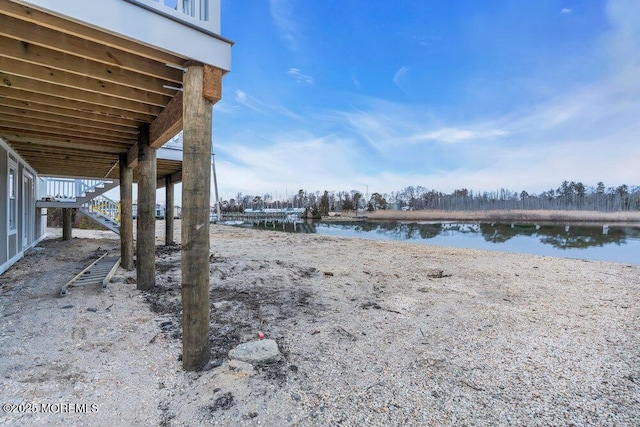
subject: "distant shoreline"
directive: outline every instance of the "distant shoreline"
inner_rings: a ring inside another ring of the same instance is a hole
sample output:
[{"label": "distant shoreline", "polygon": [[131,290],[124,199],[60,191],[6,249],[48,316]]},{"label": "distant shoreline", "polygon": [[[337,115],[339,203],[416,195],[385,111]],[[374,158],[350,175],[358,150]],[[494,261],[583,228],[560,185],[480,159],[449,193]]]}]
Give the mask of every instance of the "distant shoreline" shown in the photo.
[{"label": "distant shoreline", "polygon": [[485,222],[512,221],[525,221],[530,222],[534,221],[552,223],[562,222],[640,226],[640,212],[607,212],[585,211],[549,210],[498,210],[476,211],[453,211],[431,210],[408,211],[388,210],[380,210],[373,212],[359,211],[357,216],[355,211],[343,212],[341,216],[323,216],[321,220],[334,222],[365,220],[374,221],[481,221]]}]

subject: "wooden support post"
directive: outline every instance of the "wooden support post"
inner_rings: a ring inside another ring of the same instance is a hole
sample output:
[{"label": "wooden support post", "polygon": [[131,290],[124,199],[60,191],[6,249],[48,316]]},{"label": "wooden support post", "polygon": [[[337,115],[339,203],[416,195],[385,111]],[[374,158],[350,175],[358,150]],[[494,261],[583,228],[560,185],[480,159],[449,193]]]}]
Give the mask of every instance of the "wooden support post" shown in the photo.
[{"label": "wooden support post", "polygon": [[174,243],[174,222],[173,218],[174,194],[174,185],[171,180],[171,176],[169,175],[165,177],[166,204],[165,217],[165,245],[170,245]]},{"label": "wooden support post", "polygon": [[134,266],[134,249],[133,226],[132,195],[133,169],[127,165],[127,153],[122,153],[119,157],[120,197],[120,231],[121,253],[121,267],[126,270],[132,270]]},{"label": "wooden support post", "polygon": [[[221,73],[204,72],[209,67],[196,64],[188,66],[183,78],[183,167],[181,240],[182,244],[182,292],[183,318],[183,366],[185,370],[195,370],[205,365],[210,359],[209,329],[210,315],[209,280],[210,269],[209,260],[209,232],[211,171],[210,162],[211,157],[212,107],[217,100],[213,96],[220,93]],[[205,82],[217,88],[204,90]],[[205,81],[205,73],[209,77]]]},{"label": "wooden support post", "polygon": [[138,151],[138,189],[136,254],[137,252],[137,290],[148,290],[155,285],[155,226],[156,220],[155,216],[156,194],[156,150],[149,146],[149,125],[145,124],[139,128]]},{"label": "wooden support post", "polygon": [[62,208],[63,224],[63,234],[62,238],[64,242],[65,241],[71,240],[72,236],[72,208]]}]

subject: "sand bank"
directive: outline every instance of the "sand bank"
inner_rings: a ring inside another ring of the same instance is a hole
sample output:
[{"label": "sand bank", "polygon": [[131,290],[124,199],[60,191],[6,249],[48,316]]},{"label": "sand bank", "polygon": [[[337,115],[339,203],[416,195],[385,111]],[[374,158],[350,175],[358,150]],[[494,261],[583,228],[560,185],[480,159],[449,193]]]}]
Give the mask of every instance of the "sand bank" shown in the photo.
[{"label": "sand bank", "polygon": [[[637,425],[640,421],[640,266],[428,246],[234,228],[211,226],[212,359],[220,359],[221,365],[201,373],[183,373],[180,362],[179,248],[158,248],[156,290],[141,294],[127,280],[136,274],[120,270],[107,289],[77,288],[64,298],[56,298],[57,289],[86,263],[98,247],[117,248],[117,242],[98,232],[81,232],[103,240],[47,241],[1,277],[0,395],[5,403],[83,403],[99,405],[95,413],[0,413],[0,425],[68,425],[160,424],[283,425]],[[227,359],[226,352],[238,343],[255,339],[259,331],[277,341],[284,359],[277,364],[256,369]],[[162,242],[163,222],[158,223],[158,243]]]}]

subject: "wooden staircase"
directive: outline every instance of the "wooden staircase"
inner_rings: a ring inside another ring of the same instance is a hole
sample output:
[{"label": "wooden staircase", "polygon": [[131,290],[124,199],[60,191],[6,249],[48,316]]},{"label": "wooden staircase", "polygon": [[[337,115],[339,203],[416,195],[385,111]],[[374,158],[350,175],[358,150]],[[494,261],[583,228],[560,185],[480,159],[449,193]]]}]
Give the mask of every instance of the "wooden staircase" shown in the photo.
[{"label": "wooden staircase", "polygon": [[45,178],[46,196],[36,202],[36,208],[75,208],[84,216],[107,229],[119,234],[119,203],[108,198],[103,194],[120,185],[118,180],[91,180],[56,178]]},{"label": "wooden staircase", "polygon": [[78,212],[96,223],[116,233],[116,234],[120,234],[120,226],[116,219],[100,211],[94,210],[90,208],[83,207],[79,207]]}]

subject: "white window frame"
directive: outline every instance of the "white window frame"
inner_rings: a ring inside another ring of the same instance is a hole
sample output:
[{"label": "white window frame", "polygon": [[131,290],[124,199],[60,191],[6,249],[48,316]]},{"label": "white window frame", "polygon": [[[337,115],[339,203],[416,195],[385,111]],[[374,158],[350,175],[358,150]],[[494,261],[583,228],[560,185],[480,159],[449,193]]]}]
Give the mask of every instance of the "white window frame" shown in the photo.
[{"label": "white window frame", "polygon": [[22,217],[23,221],[22,228],[22,232],[23,248],[32,243],[33,239],[35,220],[35,179],[33,174],[32,174],[25,168],[22,175]]},{"label": "white window frame", "polygon": [[8,164],[7,187],[7,227],[9,235],[17,234],[18,230],[18,167],[17,163],[10,159]]}]

